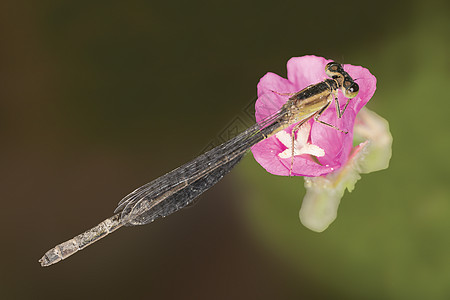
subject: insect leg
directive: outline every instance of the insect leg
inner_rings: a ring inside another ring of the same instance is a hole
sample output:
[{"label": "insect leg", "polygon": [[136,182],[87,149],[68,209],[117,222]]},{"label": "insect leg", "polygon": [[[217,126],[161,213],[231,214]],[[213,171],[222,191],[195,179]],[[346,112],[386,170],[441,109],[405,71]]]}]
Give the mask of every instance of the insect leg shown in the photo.
[{"label": "insect leg", "polygon": [[338,118],[341,118],[343,113],[343,110],[341,113],[339,102],[338,97],[335,93],[334,97],[334,101],[336,106],[336,113]]},{"label": "insect leg", "polygon": [[289,176],[292,176],[292,171],[294,162],[295,146],[295,133],[298,132],[298,131],[302,125],[308,121],[309,121],[310,117],[303,120],[293,127],[291,133],[291,163],[289,172]]},{"label": "insect leg", "polygon": [[341,117],[343,115],[348,105],[350,100],[352,99],[348,98],[345,106],[341,113]]},{"label": "insect leg", "polygon": [[278,95],[285,96],[292,96],[298,93],[299,92],[289,93],[282,93],[272,90],[270,91]]},{"label": "insect leg", "polygon": [[284,96],[294,96],[300,94],[306,90],[307,89],[311,87],[313,85],[310,85],[301,90],[293,93],[282,93],[272,90],[271,91],[276,94]]},{"label": "insect leg", "polygon": [[[318,119],[323,112],[328,108],[331,102],[330,102],[325,106],[314,116],[314,120],[320,123],[328,126],[333,128],[346,134],[349,132],[345,131],[344,131],[333,125],[325,122]],[[332,97],[332,95],[329,96]]]}]

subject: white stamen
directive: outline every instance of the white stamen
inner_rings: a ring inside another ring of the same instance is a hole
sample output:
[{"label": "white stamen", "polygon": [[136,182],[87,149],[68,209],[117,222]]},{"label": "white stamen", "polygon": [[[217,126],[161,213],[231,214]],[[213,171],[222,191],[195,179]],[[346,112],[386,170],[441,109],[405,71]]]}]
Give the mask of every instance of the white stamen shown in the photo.
[{"label": "white stamen", "polygon": [[[307,142],[308,140],[311,127],[309,123],[306,123],[298,129],[296,140],[295,138],[294,143],[294,156],[305,154],[309,154],[317,157],[321,157],[325,155],[325,151],[321,148],[316,145],[311,144]],[[281,143],[285,145],[287,149],[277,155],[281,158],[288,158],[292,157],[292,136],[285,131],[281,131],[275,135]]]}]

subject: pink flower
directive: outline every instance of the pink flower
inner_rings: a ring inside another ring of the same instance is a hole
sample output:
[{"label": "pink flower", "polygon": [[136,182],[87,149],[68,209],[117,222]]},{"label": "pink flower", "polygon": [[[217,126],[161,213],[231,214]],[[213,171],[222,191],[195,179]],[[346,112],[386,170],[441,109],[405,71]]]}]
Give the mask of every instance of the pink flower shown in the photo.
[{"label": "pink flower", "polygon": [[[328,174],[344,166],[349,159],[352,150],[353,136],[353,131],[356,115],[360,110],[372,97],[376,88],[376,78],[365,68],[359,66],[343,65],[344,69],[359,84],[359,94],[351,100],[343,116],[339,119],[336,114],[335,103],[331,104],[318,119],[349,132],[345,134],[328,126],[315,122],[312,118],[309,122],[310,129],[300,130],[296,133],[295,153],[294,164],[290,173],[292,157],[285,154],[291,152],[289,141],[294,124],[281,132],[266,139],[251,148],[256,161],[270,173],[277,175],[290,176],[288,175],[315,177]],[[312,56],[292,57],[287,64],[287,80],[273,73],[268,73],[262,77],[257,87],[258,97],[256,104],[256,121],[258,122],[278,111],[290,96],[279,95],[273,91],[280,93],[295,93],[312,84],[318,83],[329,77],[325,73],[325,65],[331,61],[321,57]],[[347,99],[339,92],[339,103],[342,110],[345,105]]]}]

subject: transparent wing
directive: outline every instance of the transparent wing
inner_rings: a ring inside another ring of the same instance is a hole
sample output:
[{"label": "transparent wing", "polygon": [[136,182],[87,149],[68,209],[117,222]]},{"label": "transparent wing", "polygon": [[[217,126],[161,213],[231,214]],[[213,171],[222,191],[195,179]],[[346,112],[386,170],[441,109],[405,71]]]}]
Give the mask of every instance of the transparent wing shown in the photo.
[{"label": "transparent wing", "polygon": [[120,201],[115,212],[121,212],[121,222],[126,225],[141,225],[150,223],[160,217],[164,217],[190,204],[194,199],[214,185],[240,161],[249,148],[268,136],[276,129],[283,125],[286,110],[283,106],[281,110],[259,123],[254,125],[235,137],[172,171],[135,190]]}]

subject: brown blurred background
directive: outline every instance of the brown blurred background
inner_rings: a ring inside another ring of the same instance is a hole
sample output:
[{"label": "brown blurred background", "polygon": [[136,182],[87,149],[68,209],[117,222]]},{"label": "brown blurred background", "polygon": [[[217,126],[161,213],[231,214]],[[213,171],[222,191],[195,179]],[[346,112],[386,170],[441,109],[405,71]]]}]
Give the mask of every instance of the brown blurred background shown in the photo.
[{"label": "brown blurred background", "polygon": [[[294,299],[450,299],[450,189],[448,185],[450,142],[448,133],[450,49],[449,1],[375,2],[351,1],[142,1],[5,1],[0,2],[0,101],[1,167],[0,192],[2,205],[0,299],[130,299]],[[378,90],[368,107],[389,120],[394,138],[393,156],[389,170],[363,176],[353,193],[344,196],[336,222],[323,234],[312,233],[299,223],[298,212],[304,192],[302,179],[274,177],[257,165],[251,155],[213,189],[201,197],[197,205],[147,226],[122,229],[91,247],[54,266],[42,269],[37,261],[45,251],[109,217],[118,202],[128,192],[197,156],[255,97],[257,80],[269,71],[286,76],[285,64],[290,57],[312,54],[369,68],[378,80]]]}]

